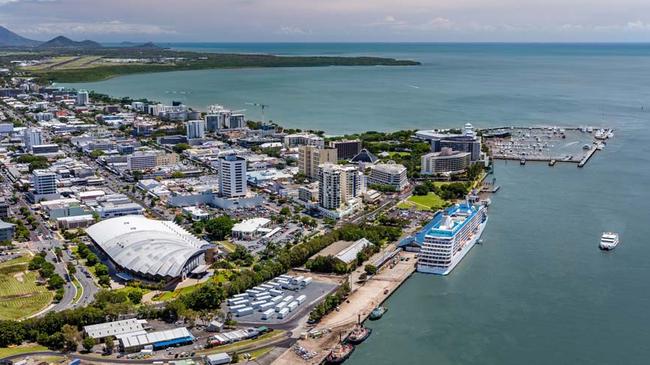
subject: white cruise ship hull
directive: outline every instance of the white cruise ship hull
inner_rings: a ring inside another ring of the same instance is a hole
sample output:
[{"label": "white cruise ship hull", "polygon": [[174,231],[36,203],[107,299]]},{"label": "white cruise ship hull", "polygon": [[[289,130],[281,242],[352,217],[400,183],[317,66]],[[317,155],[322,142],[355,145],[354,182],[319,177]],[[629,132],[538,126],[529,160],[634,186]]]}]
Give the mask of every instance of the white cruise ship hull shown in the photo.
[{"label": "white cruise ship hull", "polygon": [[477,231],[473,237],[466,243],[462,250],[457,253],[452,259],[450,266],[444,268],[438,267],[434,267],[423,265],[417,265],[417,271],[419,272],[437,275],[448,275],[465,256],[478,241],[482,235],[484,229],[485,229],[488,219],[487,215],[484,221],[478,226]]}]

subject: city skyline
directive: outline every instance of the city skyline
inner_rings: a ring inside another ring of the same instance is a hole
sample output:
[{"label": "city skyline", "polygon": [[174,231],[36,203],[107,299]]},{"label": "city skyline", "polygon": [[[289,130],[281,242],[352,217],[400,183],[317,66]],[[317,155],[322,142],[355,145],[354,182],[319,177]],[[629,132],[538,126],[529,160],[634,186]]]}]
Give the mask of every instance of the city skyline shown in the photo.
[{"label": "city skyline", "polygon": [[94,39],[105,42],[129,40],[175,41],[294,42],[402,42],[406,41],[423,42],[644,42],[650,39],[650,19],[642,14],[650,14],[650,3],[637,0],[625,0],[614,7],[602,0],[583,0],[570,3],[554,0],[542,4],[532,1],[497,0],[487,3],[476,0],[430,2],[422,0],[407,0],[398,4],[383,0],[370,2],[337,0],[315,4],[305,0],[237,1],[227,0],[216,3],[196,0],[190,0],[180,4],[166,0],[160,1],[140,0],[130,1],[120,0],[107,2],[72,0],[0,0],[0,23],[26,37],[41,40],[46,40],[60,34],[76,39]]}]

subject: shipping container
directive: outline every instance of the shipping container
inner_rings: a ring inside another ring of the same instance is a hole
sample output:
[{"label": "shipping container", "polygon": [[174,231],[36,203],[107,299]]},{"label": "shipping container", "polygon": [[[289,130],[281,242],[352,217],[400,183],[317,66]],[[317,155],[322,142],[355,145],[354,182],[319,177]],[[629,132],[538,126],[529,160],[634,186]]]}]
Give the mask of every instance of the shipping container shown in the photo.
[{"label": "shipping container", "polygon": [[283,308],[278,312],[277,317],[278,319],[282,319],[286,317],[288,315],[289,311],[289,309],[287,308]]},{"label": "shipping container", "polygon": [[301,295],[295,300],[300,304],[302,304],[306,299],[306,295]]},{"label": "shipping container", "polygon": [[236,312],[236,316],[240,316],[247,315],[253,313],[254,309],[251,307],[246,307],[244,308],[238,309]]},{"label": "shipping container", "polygon": [[276,312],[278,312],[283,309],[285,308],[288,303],[283,301],[283,302],[278,303],[275,307]]},{"label": "shipping container", "polygon": [[275,313],[275,310],[273,309],[269,309],[265,311],[264,311],[261,318],[265,320],[267,319],[271,319]]}]

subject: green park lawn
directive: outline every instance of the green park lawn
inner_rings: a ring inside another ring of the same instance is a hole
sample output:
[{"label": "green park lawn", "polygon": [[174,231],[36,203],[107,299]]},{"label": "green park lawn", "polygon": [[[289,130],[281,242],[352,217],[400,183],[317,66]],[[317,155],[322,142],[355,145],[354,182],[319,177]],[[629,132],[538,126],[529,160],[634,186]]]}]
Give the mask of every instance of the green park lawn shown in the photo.
[{"label": "green park lawn", "polygon": [[0,264],[0,320],[14,320],[21,319],[38,312],[50,304],[55,294],[47,289],[45,285],[38,285],[36,282],[39,276],[37,272],[27,271],[27,263],[30,258],[25,256]]},{"label": "green park lawn", "polygon": [[49,351],[47,347],[41,345],[35,344],[28,344],[26,345],[16,346],[5,348],[0,348],[0,358],[4,358],[10,356],[19,355],[19,354],[35,352],[42,351]]},{"label": "green park lawn", "polygon": [[411,196],[408,200],[400,204],[399,207],[405,209],[414,208],[422,210],[440,209],[447,205],[447,201],[441,198],[434,193],[430,192],[428,195],[420,196],[415,195]]}]

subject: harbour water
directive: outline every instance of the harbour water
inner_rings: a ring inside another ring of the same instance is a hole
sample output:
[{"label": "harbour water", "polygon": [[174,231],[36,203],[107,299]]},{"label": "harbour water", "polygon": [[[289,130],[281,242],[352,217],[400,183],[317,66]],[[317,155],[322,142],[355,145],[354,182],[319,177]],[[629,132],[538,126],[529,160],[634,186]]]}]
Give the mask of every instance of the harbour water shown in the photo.
[{"label": "harbour water", "polygon": [[[178,99],[203,109],[212,102],[240,108],[248,101],[268,103],[271,118],[291,127],[309,127],[335,134],[364,130],[459,126],[468,120],[479,126],[541,124],[606,126],[616,128],[615,137],[581,170],[572,165],[537,163],[497,162],[495,176],[501,189],[492,199],[490,219],[482,240],[448,277],[415,274],[385,304],[390,308],[381,320],[367,324],[374,329],[371,337],[358,347],[348,362],[354,365],[377,364],[646,364],[650,355],[650,290],[650,244],[650,142],[650,46],[644,45],[389,45],[263,45],[259,52],[305,54],[370,54],[421,60],[423,66],[402,68],[350,68],[215,70],[129,76],[92,84],[74,85],[116,95],[142,96],[163,101]],[[621,243],[614,252],[604,253],[597,248],[601,232],[610,230],[620,233]],[[212,45],[215,50],[223,48],[254,52],[256,45]]]}]

